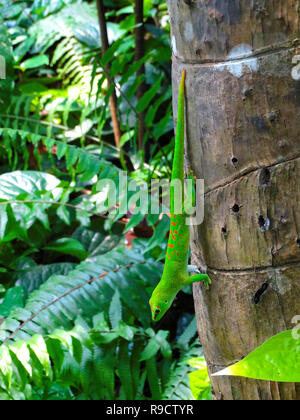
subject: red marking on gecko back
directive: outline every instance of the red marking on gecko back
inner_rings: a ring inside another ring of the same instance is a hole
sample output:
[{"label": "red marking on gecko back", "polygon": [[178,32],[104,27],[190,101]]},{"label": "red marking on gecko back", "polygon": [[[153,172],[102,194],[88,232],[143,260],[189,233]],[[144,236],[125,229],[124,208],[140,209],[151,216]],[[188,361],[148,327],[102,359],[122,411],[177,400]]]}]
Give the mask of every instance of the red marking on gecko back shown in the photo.
[{"label": "red marking on gecko back", "polygon": [[175,227],[176,227],[176,223],[172,222],[171,221],[171,225]]},{"label": "red marking on gecko back", "polygon": [[170,248],[174,248],[175,246],[176,245],[168,244],[169,249]]},{"label": "red marking on gecko back", "polygon": [[176,240],[176,239],[171,229],[170,234],[171,236],[174,241]]}]

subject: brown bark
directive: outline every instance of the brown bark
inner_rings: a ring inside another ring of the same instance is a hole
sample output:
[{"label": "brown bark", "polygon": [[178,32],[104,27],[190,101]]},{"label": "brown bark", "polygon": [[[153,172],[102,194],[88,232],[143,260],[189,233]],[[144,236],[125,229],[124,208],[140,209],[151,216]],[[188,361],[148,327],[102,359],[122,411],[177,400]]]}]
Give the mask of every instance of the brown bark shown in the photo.
[{"label": "brown bark", "polygon": [[[299,32],[300,28],[299,1],[291,0],[184,0],[178,1],[168,0],[171,21],[173,56],[173,84],[175,97],[182,69],[187,68],[186,94],[187,136],[187,158],[197,177],[205,180],[205,219],[203,224],[193,229],[192,253],[194,265],[206,266],[213,283],[208,293],[200,284],[193,286],[199,333],[211,374],[239,360],[276,333],[293,327],[292,318],[300,313],[300,217],[299,212],[300,190],[298,183],[300,175],[300,80],[293,70],[295,64],[294,57],[300,54]],[[281,384],[227,377],[213,377],[212,382],[216,398],[230,400],[300,400],[300,384]],[[268,286],[258,303],[253,297],[265,282]]]}]

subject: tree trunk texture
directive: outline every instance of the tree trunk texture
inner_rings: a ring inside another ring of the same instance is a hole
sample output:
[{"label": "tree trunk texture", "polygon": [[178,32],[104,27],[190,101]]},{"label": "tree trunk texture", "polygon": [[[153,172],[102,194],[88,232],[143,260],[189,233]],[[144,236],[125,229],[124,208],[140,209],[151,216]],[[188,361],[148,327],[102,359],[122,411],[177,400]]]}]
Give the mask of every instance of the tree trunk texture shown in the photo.
[{"label": "tree trunk texture", "polygon": [[[205,179],[205,218],[203,224],[192,229],[192,263],[205,268],[213,281],[209,292],[200,284],[194,285],[194,295],[199,334],[210,372],[213,373],[240,360],[270,337],[284,330],[295,327],[292,319],[300,313],[300,187],[300,75],[297,57],[300,51],[300,1],[294,0],[168,0],[171,25],[173,57],[174,110],[176,114],[177,90],[182,69],[187,69],[186,94],[186,128],[187,148],[186,159],[199,179]],[[215,399],[234,400],[300,400],[300,384],[286,384],[227,377],[211,377]]]}]

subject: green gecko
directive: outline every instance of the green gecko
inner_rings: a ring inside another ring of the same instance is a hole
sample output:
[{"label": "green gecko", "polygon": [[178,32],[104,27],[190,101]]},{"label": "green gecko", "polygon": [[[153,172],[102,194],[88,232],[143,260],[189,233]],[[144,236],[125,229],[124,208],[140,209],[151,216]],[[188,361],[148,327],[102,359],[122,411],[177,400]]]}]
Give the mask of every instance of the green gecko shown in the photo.
[{"label": "green gecko", "polygon": [[[168,310],[177,294],[183,287],[199,281],[205,281],[208,287],[211,281],[207,274],[198,274],[191,276],[188,275],[188,256],[190,236],[189,226],[186,223],[187,214],[185,211],[178,213],[175,209],[175,201],[174,190],[171,186],[170,197],[170,205],[171,209],[170,220],[170,234],[169,238],[166,258],[162,277],[158,285],[153,292],[149,303],[150,303],[153,321],[159,321]],[[172,173],[172,181],[177,179],[181,182],[182,190],[182,204],[184,196],[184,106],[185,78],[186,72],[184,69],[179,90],[177,128]],[[198,272],[193,267],[191,271]]]}]

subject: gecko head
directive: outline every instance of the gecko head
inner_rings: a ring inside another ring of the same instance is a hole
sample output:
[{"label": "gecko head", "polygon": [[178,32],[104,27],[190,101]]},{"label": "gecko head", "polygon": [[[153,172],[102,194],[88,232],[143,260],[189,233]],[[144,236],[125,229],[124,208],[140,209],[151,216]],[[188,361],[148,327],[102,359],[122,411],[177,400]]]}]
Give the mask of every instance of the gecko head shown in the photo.
[{"label": "gecko head", "polygon": [[152,296],[149,303],[151,308],[152,318],[153,321],[157,322],[162,319],[162,318],[168,310],[172,304],[173,300],[169,299],[166,297],[158,297]]}]

